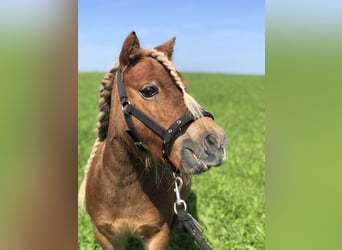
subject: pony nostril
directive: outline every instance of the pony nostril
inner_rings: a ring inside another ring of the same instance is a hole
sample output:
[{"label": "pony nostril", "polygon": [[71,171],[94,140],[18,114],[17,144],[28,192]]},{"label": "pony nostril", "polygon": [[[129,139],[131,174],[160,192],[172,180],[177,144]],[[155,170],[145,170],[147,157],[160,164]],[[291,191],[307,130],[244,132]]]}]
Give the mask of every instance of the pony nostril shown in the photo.
[{"label": "pony nostril", "polygon": [[218,146],[218,144],[217,137],[215,135],[211,134],[210,134],[206,136],[206,141],[207,141],[209,145],[214,146]]},{"label": "pony nostril", "polygon": [[200,148],[196,151],[196,153],[199,159],[203,161],[208,166],[219,166],[226,160],[225,143],[221,141],[225,138],[222,137],[221,139],[220,135],[213,133],[209,133],[205,135],[204,134],[203,141]]}]

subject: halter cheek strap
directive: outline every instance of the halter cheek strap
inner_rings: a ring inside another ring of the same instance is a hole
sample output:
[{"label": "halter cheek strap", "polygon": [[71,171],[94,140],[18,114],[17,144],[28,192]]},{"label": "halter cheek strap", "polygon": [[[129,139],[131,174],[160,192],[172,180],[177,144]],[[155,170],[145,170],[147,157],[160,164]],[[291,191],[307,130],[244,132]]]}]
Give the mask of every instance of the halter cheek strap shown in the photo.
[{"label": "halter cheek strap", "polygon": [[[178,172],[178,170],[174,167],[169,158],[170,146],[181,132],[191,123],[195,120],[194,116],[189,112],[187,112],[179,118],[167,129],[165,129],[142,112],[129,102],[126,92],[122,76],[121,68],[119,68],[117,74],[117,81],[118,89],[120,100],[126,123],[128,128],[126,132],[130,135],[134,142],[134,145],[142,151],[146,151],[148,150],[147,146],[142,143],[136,130],[132,118],[132,116],[136,117],[139,120],[147,127],[160,137],[163,141],[162,148],[162,153],[163,157],[166,162],[170,163],[171,167],[174,172]],[[208,111],[202,108],[201,110],[202,115],[214,119],[213,115]]]}]

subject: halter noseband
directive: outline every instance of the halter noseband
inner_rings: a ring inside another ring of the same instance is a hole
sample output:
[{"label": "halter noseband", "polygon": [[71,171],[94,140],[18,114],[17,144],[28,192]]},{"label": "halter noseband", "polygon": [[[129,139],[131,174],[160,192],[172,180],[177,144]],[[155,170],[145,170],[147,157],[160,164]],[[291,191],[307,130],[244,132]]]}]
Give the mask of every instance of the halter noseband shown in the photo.
[{"label": "halter noseband", "polygon": [[[128,128],[126,131],[131,137],[134,141],[134,145],[142,151],[148,151],[147,147],[141,141],[133,123],[132,116],[136,117],[139,120],[147,127],[160,137],[163,141],[162,148],[162,152],[163,158],[166,162],[170,164],[174,173],[179,171],[174,167],[169,158],[170,146],[177,136],[184,128],[195,120],[194,116],[189,111],[179,118],[167,129],[165,129],[142,112],[129,102],[122,77],[122,72],[119,66],[117,73],[117,83],[120,100],[126,123],[127,123]],[[199,110],[203,116],[208,117],[214,119],[213,115],[208,111],[204,109]]]}]

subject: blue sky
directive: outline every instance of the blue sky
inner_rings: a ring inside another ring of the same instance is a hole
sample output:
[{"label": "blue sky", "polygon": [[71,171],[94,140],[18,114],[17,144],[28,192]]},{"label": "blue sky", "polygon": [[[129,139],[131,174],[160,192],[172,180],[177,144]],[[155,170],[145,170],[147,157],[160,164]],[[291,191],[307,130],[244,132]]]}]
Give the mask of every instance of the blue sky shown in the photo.
[{"label": "blue sky", "polygon": [[252,74],[265,74],[265,44],[264,1],[256,0],[197,1],[175,0],[171,1],[105,0],[100,1],[80,0],[78,4],[78,57],[79,71],[107,71],[117,59],[123,42],[126,37],[132,30],[136,31],[142,47],[152,48],[176,36],[176,42],[174,56],[174,63],[177,70],[185,72],[206,72]]}]

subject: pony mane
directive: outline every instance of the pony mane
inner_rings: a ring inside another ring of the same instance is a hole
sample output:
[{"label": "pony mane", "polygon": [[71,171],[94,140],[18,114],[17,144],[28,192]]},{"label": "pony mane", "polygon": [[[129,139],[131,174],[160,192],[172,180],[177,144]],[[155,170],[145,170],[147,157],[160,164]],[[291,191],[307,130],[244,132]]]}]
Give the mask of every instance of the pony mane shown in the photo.
[{"label": "pony mane", "polygon": [[109,123],[109,118],[111,102],[111,93],[113,86],[113,80],[119,67],[119,63],[115,63],[113,67],[108,71],[104,77],[101,82],[102,86],[100,90],[100,97],[98,102],[98,106],[100,110],[97,119],[96,132],[97,130],[97,139],[96,139],[84,170],[84,177],[79,189],[78,198],[78,205],[80,208],[84,208],[85,202],[86,185],[87,181],[87,175],[89,171],[92,162],[101,143],[106,139]]},{"label": "pony mane", "polygon": [[104,141],[106,138],[109,125],[109,120],[111,101],[111,94],[113,86],[114,78],[119,67],[119,63],[117,61],[112,68],[108,71],[104,77],[101,82],[102,86],[100,90],[100,97],[98,102],[98,106],[100,111],[97,118],[97,123],[96,128],[99,141]]}]

